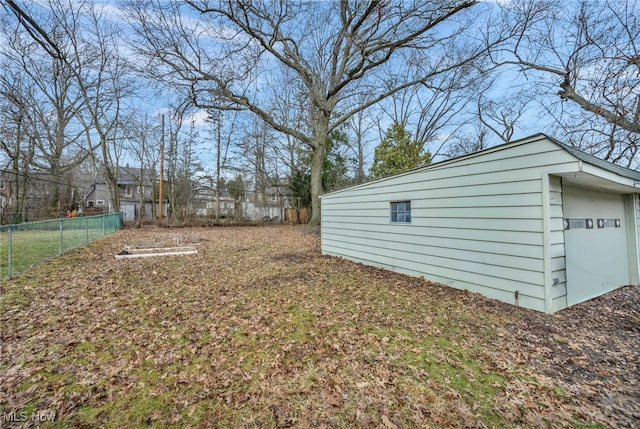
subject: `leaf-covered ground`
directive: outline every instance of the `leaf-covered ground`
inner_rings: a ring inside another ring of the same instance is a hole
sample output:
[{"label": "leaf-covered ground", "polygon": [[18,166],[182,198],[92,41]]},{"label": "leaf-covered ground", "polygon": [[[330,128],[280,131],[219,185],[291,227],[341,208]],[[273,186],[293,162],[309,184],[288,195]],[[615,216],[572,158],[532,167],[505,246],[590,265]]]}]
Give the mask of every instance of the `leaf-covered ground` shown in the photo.
[{"label": "leaf-covered ground", "polygon": [[[184,230],[126,229],[2,283],[0,385],[1,427],[177,427],[189,428],[231,427],[370,428],[455,427],[638,427],[640,423],[640,288],[630,286],[552,316],[510,306],[422,280],[320,255],[319,238],[301,227],[273,226]],[[163,240],[198,243],[198,255],[115,260],[125,244],[147,246]]]}]

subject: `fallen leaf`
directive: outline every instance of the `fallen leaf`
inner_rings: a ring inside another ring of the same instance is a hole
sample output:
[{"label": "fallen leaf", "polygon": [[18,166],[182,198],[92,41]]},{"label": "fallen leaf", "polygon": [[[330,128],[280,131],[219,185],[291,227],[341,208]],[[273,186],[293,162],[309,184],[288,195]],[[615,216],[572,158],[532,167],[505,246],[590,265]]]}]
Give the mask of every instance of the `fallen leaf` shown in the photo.
[{"label": "fallen leaf", "polygon": [[328,403],[331,405],[335,407],[339,406],[342,402],[337,397],[328,391],[327,390],[323,390],[323,395]]},{"label": "fallen leaf", "polygon": [[371,422],[372,420],[370,415],[362,411],[358,410],[356,412],[356,419],[357,421],[363,429],[367,429],[371,426]]},{"label": "fallen leaf", "polygon": [[398,429],[398,426],[391,421],[387,415],[382,415],[382,422],[384,427],[388,429]]}]

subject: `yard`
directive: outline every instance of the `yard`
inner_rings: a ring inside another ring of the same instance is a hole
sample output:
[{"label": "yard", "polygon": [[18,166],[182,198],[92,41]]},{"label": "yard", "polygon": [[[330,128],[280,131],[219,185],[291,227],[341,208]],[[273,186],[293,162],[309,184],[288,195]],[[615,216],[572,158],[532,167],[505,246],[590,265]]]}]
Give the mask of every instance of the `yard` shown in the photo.
[{"label": "yard", "polygon": [[[640,288],[630,286],[551,316],[525,310],[417,279],[319,255],[319,237],[294,226],[158,230],[122,230],[2,283],[0,382],[0,415],[3,427],[178,427],[412,428],[417,427],[639,427],[640,418]],[[159,235],[176,234],[198,242],[199,253],[194,255],[116,260],[114,256],[126,245],[152,240]]]}]

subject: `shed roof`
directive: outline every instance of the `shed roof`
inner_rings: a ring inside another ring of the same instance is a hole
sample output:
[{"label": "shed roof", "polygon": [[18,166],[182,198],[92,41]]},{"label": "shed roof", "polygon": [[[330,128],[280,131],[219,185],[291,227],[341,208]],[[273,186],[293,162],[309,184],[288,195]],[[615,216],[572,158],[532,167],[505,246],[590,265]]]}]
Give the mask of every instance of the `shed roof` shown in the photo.
[{"label": "shed roof", "polygon": [[549,136],[545,136],[555,143],[580,160],[587,163],[611,172],[630,179],[640,181],[640,171],[629,169],[596,157],[571,146],[565,144]]}]

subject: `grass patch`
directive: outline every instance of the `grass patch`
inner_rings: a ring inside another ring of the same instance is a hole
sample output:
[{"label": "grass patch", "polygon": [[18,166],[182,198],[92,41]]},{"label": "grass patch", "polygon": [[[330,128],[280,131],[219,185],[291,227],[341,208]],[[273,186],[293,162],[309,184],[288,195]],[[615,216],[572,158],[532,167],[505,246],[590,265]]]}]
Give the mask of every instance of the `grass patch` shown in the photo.
[{"label": "grass patch", "polygon": [[[0,233],[0,279],[7,278],[9,271],[9,260],[11,260],[11,272],[14,276],[36,265],[60,255],[78,247],[85,245],[94,240],[115,231],[120,226],[116,216],[110,215],[107,219],[102,216],[59,219],[15,225],[5,225]],[[11,236],[9,248],[9,226],[11,230]],[[8,257],[11,249],[11,258]]]},{"label": "grass patch", "polygon": [[[133,393],[118,398],[100,407],[89,405],[81,407],[73,414],[72,418],[66,418],[62,422],[89,426],[96,425],[107,428],[136,427],[158,428],[162,427],[175,428],[183,427],[177,418],[175,422],[171,423],[170,414],[172,409],[170,397],[152,397],[148,396],[134,397]],[[140,392],[147,395],[147,392]]]}]

